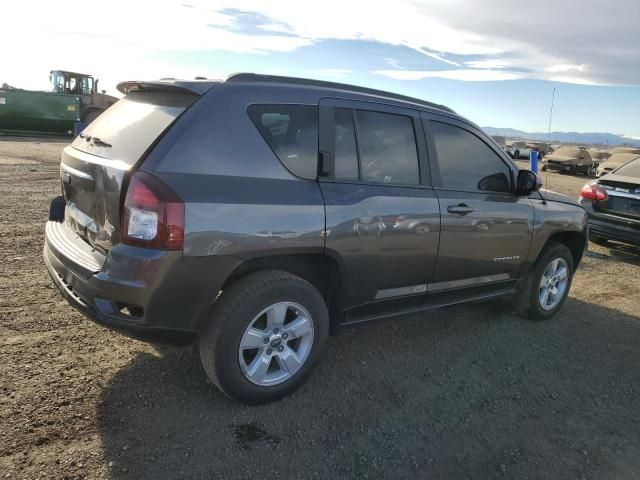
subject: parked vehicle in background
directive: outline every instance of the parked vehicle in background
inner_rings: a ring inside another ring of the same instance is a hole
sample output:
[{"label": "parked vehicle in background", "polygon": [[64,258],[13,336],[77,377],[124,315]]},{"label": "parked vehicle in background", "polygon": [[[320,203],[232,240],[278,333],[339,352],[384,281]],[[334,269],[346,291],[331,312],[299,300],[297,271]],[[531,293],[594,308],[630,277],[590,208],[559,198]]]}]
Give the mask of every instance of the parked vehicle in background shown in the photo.
[{"label": "parked vehicle in background", "polygon": [[98,91],[98,80],[91,75],[58,70],[52,70],[49,76],[52,87],[51,92],[24,90],[3,84],[0,90],[0,132],[18,135],[70,135],[73,131],[75,122],[83,122],[90,123],[119,99]]},{"label": "parked vehicle in background", "polygon": [[529,154],[533,149],[526,143],[521,141],[511,142],[512,152],[512,158],[516,159],[523,158],[529,158]]},{"label": "parked vehicle in background", "polygon": [[605,175],[628,162],[634,160],[640,156],[640,149],[637,153],[614,153],[608,158],[598,166],[596,173],[598,177]]},{"label": "parked vehicle in background", "polygon": [[512,151],[511,146],[507,145],[506,140],[504,136],[494,135],[491,138],[499,145],[502,150],[510,156],[512,156]]},{"label": "parked vehicle in background", "polygon": [[542,170],[547,170],[572,174],[583,173],[588,174],[593,171],[594,166],[590,154],[586,149],[578,147],[561,147],[556,150],[545,158],[542,165]]},{"label": "parked vehicle in background", "polygon": [[550,144],[542,142],[530,142],[528,145],[529,147],[538,152],[539,159],[541,159],[552,152],[553,150]]},{"label": "parked vehicle in background", "polygon": [[613,155],[619,153],[627,153],[636,154],[640,155],[640,148],[636,147],[616,147],[609,150],[610,155]]},{"label": "parked vehicle in background", "polygon": [[611,156],[611,152],[609,150],[596,148],[589,148],[588,150],[590,155],[591,155],[592,160],[596,161],[599,163],[601,163]]},{"label": "parked vehicle in background", "polygon": [[504,147],[504,149],[505,153],[510,157],[513,159],[514,157],[514,151],[512,146],[508,144]]},{"label": "parked vehicle in background", "polygon": [[591,176],[597,176],[597,169],[605,160],[611,156],[610,152],[608,150],[595,148],[589,148],[588,150],[592,160],[591,169],[590,167],[589,174]]},{"label": "parked vehicle in background", "polygon": [[92,320],[142,338],[197,338],[203,367],[212,382],[229,396],[248,403],[264,403],[279,398],[300,386],[318,361],[327,336],[342,325],[417,312],[456,303],[508,296],[519,313],[536,321],[552,317],[564,303],[587,240],[587,214],[576,202],[560,194],[536,192],[541,184],[534,173],[519,169],[480,128],[446,107],[410,97],[348,85],[283,77],[237,74],[224,81],[177,81],[125,82],[118,87],[126,96],[93,123],[63,152],[60,167],[62,195],[52,201],[45,237],[44,258],[52,279],[68,301]]},{"label": "parked vehicle in background", "polygon": [[580,203],[587,211],[589,215],[590,238],[594,243],[603,244],[610,240],[616,240],[640,245],[640,157],[636,156],[634,160],[628,162],[594,181],[587,183],[583,188],[580,194]]},{"label": "parked vehicle in background", "polygon": [[506,146],[506,140],[504,136],[494,135],[490,137],[500,146],[500,147],[504,149]]}]

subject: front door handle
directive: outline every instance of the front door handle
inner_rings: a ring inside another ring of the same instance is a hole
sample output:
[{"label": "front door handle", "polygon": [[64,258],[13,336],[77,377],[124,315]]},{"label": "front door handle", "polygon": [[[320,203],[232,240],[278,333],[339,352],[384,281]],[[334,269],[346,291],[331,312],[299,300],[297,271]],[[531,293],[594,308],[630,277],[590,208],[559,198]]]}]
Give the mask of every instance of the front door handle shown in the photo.
[{"label": "front door handle", "polygon": [[465,215],[474,211],[473,208],[470,207],[463,203],[456,205],[451,205],[447,207],[447,212],[457,214],[461,215]]}]

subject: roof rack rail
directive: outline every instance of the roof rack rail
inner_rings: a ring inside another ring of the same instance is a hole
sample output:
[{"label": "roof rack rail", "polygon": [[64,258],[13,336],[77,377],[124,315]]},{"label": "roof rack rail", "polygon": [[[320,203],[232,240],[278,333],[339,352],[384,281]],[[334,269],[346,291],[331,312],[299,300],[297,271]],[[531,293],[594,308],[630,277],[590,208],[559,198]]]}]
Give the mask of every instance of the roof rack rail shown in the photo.
[{"label": "roof rack rail", "polygon": [[229,76],[225,82],[253,82],[276,83],[282,83],[340,89],[354,92],[381,96],[393,99],[407,102],[444,111],[455,114],[456,112],[450,108],[436,103],[430,102],[412,97],[375,89],[334,82],[294,77],[248,73],[237,73]]}]

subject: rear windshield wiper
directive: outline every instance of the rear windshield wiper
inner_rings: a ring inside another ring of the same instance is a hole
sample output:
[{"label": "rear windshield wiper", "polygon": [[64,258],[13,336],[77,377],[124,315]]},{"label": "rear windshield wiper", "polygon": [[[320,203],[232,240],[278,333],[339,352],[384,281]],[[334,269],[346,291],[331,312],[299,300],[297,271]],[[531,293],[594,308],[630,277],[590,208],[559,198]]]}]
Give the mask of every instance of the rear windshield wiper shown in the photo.
[{"label": "rear windshield wiper", "polygon": [[112,145],[106,142],[95,136],[91,136],[80,132],[79,137],[81,138],[88,142],[92,142],[94,146],[110,148],[112,147]]},{"label": "rear windshield wiper", "polygon": [[95,136],[93,136],[92,139],[92,141],[95,146],[104,147],[110,148],[112,145],[106,142]]}]

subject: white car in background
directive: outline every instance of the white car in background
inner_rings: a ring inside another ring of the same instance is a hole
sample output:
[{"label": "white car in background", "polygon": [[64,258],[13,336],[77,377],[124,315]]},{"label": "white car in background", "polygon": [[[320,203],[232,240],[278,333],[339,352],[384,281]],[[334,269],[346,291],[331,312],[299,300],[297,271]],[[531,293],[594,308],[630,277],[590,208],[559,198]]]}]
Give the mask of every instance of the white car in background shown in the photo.
[{"label": "white car in background", "polygon": [[598,165],[596,172],[596,176],[600,177],[623,165],[632,160],[634,160],[640,156],[640,149],[637,153],[614,153],[608,158],[603,162]]},{"label": "white car in background", "polygon": [[515,159],[524,158],[529,158],[529,153],[534,149],[526,143],[521,141],[511,142],[511,148],[512,152],[510,153],[511,157]]}]

